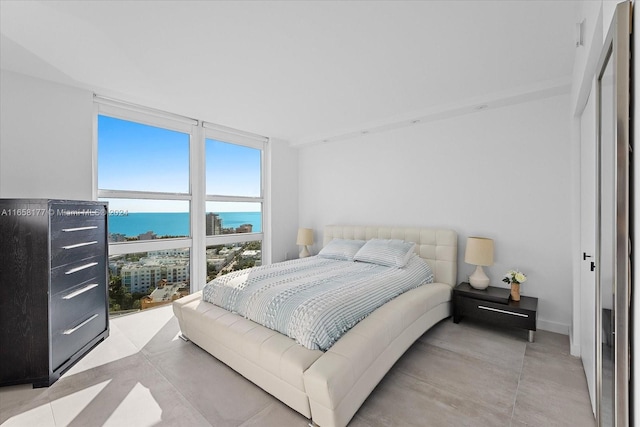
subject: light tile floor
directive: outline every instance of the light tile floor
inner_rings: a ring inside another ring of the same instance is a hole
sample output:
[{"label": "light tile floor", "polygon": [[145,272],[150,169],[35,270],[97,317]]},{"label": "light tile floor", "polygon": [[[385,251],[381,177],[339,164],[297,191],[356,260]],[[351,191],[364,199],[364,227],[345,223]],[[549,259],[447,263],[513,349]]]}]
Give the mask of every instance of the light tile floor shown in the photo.
[{"label": "light tile floor", "polygon": [[[0,388],[0,425],[5,426],[169,426],[260,427],[307,426],[307,420],[194,345],[179,340],[179,327],[169,306],[111,320],[110,337],[98,346],[49,388],[33,389],[27,385]],[[408,426],[595,426],[580,360],[569,355],[568,336],[541,331],[536,333],[536,343],[527,343],[525,331],[505,329],[464,320],[457,325],[447,318],[422,336],[402,357],[372,393],[350,423],[350,427]]]}]

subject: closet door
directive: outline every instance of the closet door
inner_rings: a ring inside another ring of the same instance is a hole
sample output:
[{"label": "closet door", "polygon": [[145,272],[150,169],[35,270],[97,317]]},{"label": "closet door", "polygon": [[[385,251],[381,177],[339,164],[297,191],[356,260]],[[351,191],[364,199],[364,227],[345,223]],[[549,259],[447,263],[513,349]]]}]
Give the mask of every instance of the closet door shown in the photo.
[{"label": "closet door", "polygon": [[594,273],[596,236],[595,237],[596,197],[596,104],[595,89],[589,97],[581,118],[581,210],[581,236],[580,293],[580,355],[586,377],[593,413],[596,414],[596,333],[595,329],[596,305],[596,281]]},{"label": "closet door", "polygon": [[629,129],[630,107],[630,2],[625,2],[618,5],[599,60],[596,83],[597,125],[597,183],[596,198],[598,205],[596,212],[596,337],[597,421],[600,426],[629,426],[629,307],[630,273],[629,251],[630,245],[629,221],[630,215],[629,192],[629,154],[630,150]]}]

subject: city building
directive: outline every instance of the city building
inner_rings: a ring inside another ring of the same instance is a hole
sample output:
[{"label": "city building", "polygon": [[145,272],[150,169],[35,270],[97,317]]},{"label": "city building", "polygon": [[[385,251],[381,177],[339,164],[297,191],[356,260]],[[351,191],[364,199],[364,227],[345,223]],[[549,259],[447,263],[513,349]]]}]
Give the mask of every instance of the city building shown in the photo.
[{"label": "city building", "polygon": [[163,279],[157,283],[156,288],[147,296],[143,297],[140,301],[142,310],[168,304],[177,299],[189,294],[189,287],[187,283],[170,283],[165,279]]},{"label": "city building", "polygon": [[206,235],[217,235],[222,234],[222,221],[218,214],[214,213],[208,212],[205,217],[206,225]]},{"label": "city building", "polygon": [[253,225],[251,224],[243,224],[236,228],[235,232],[238,233],[251,233],[253,228]]},{"label": "city building", "polygon": [[123,265],[118,263],[114,263],[114,267],[110,267],[111,271],[118,272],[122,280],[122,284],[128,292],[135,293],[144,293],[148,292],[154,288],[157,282],[163,279],[170,283],[177,282],[184,282],[189,280],[189,258],[182,257],[178,256],[174,257],[165,256],[163,257],[146,257],[141,259],[137,262],[124,262]]}]

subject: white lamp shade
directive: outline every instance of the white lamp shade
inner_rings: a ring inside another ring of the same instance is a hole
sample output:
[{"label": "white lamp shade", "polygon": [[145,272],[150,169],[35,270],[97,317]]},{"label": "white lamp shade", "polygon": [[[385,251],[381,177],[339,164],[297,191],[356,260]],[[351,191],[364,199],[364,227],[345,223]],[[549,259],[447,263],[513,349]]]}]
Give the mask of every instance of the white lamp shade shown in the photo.
[{"label": "white lamp shade", "polygon": [[494,262],[494,243],[492,239],[480,237],[468,237],[465,252],[465,262],[473,265],[482,266],[491,266]]},{"label": "white lamp shade", "polygon": [[314,244],[313,243],[313,230],[309,228],[299,228],[297,236],[297,245],[305,246]]}]

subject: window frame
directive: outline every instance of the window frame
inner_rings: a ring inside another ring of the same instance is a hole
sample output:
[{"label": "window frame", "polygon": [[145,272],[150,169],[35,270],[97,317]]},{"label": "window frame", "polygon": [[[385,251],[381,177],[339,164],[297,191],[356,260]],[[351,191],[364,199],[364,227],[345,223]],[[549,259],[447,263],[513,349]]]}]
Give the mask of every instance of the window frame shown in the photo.
[{"label": "window frame", "polygon": [[[150,242],[152,248],[163,249],[175,249],[179,247],[191,246],[193,231],[191,216],[191,212],[193,208],[192,186],[192,152],[196,143],[194,136],[198,127],[199,121],[185,118],[179,119],[170,114],[162,114],[154,110],[145,111],[126,104],[119,105],[116,101],[95,97],[95,115],[94,137],[95,143],[94,148],[95,156],[94,179],[95,201],[99,198],[119,199],[175,200],[188,202],[190,218],[189,236],[169,239],[160,239],[152,241],[109,242],[109,255],[116,255],[139,252],[145,252]],[[102,189],[98,187],[98,128],[97,123],[100,115],[183,133],[189,135],[189,178],[188,193],[128,190]]]},{"label": "window frame", "polygon": [[[158,110],[94,95],[93,134],[93,179],[92,192],[93,200],[104,198],[171,200],[189,201],[190,236],[186,237],[126,242],[110,242],[108,246],[109,255],[119,255],[168,249],[190,248],[190,294],[201,290],[206,280],[206,246],[262,240],[262,264],[271,263],[270,238],[270,194],[269,190],[270,174],[270,149],[269,138],[259,135]],[[98,188],[98,115],[107,116],[184,133],[189,134],[189,193],[140,191],[105,189]],[[260,197],[206,195],[206,175],[205,152],[207,138],[261,150],[260,170]],[[207,201],[236,202],[261,202],[261,232],[206,236],[206,205]]]},{"label": "window frame", "polygon": [[[270,262],[269,250],[265,250],[269,245],[265,244],[267,234],[267,197],[266,176],[269,142],[268,138],[246,132],[241,132],[219,125],[203,122],[203,147],[206,151],[206,140],[214,140],[260,150],[260,196],[241,196],[206,194],[206,182],[203,187],[204,194],[203,219],[206,214],[206,202],[248,202],[261,204],[261,232],[212,235],[206,235],[206,230],[203,226],[205,240],[204,253],[208,246],[221,245],[254,241],[262,241],[262,264]],[[206,164],[204,164],[204,177],[206,181]],[[206,275],[206,258],[203,267]]]}]

